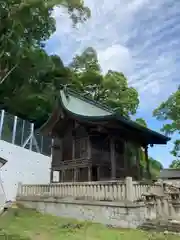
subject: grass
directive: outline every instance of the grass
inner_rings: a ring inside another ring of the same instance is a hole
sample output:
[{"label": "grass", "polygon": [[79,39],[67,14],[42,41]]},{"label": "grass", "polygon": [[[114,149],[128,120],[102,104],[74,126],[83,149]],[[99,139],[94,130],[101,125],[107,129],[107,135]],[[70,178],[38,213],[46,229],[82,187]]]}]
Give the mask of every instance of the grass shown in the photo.
[{"label": "grass", "polygon": [[4,239],[15,240],[58,240],[62,239],[71,240],[132,240],[179,240],[179,236],[172,235],[168,235],[153,233],[144,232],[139,230],[115,229],[109,228],[104,226],[100,224],[95,224],[88,222],[79,222],[75,220],[57,217],[49,215],[43,215],[33,210],[20,208],[16,209],[10,209],[6,215],[0,217],[0,240],[6,240]]}]

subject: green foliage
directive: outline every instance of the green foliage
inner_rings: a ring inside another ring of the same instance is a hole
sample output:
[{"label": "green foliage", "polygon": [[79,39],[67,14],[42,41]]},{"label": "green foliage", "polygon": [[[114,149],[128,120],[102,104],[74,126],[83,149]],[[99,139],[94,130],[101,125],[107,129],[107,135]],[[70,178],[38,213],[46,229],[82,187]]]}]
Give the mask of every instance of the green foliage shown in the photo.
[{"label": "green foliage", "polygon": [[[65,67],[58,56],[48,56],[46,52],[38,47],[29,49],[26,53],[26,55],[21,62],[21,68],[17,67],[11,74],[4,83],[0,85],[0,94],[3,107],[8,109],[12,113],[25,116],[29,119],[35,120],[44,119],[51,113],[55,99],[58,96],[61,85],[69,85],[74,89],[79,91],[97,101],[103,102],[122,114],[127,117],[131,114],[135,113],[139,103],[137,91],[129,86],[128,88],[127,80],[122,73],[110,71],[104,76],[102,74],[95,50],[91,48],[86,49],[81,55],[74,58],[72,63],[69,67]],[[12,82],[12,78],[17,80]]]},{"label": "green foliage", "polygon": [[[171,134],[175,133],[180,134],[180,85],[176,92],[173,93],[167,100],[168,101],[163,102],[158,108],[154,110],[154,116],[159,120],[165,121],[168,120],[171,122],[163,125],[162,131],[166,133],[167,134]],[[180,139],[177,139],[174,144],[175,144],[174,148],[171,153],[178,159],[180,158]]]},{"label": "green foliage", "polygon": [[173,155],[174,156],[180,159],[180,139],[176,139],[178,140],[175,140],[174,145],[174,147],[172,151],[171,152]]},{"label": "green foliage", "polygon": [[[151,175],[152,180],[153,179],[156,179],[159,175],[161,170],[163,169],[163,165],[159,161],[154,159],[151,157],[149,157],[149,167]],[[146,172],[146,164],[145,156],[144,151],[140,150],[140,157],[141,155],[140,163],[142,167],[144,172]],[[148,173],[144,174],[146,175]]]},{"label": "green foliage", "polygon": [[178,160],[173,160],[169,167],[172,168],[176,169],[180,168],[180,160],[176,159]]},{"label": "green foliage", "polygon": [[146,121],[142,118],[138,118],[135,120],[136,122],[137,123],[144,127],[147,127],[147,125]]},{"label": "green foliage", "polygon": [[[164,169],[163,168],[163,165],[157,160],[156,160],[151,157],[149,157],[149,164],[151,176],[153,179],[157,178],[159,176],[160,170]],[[144,150],[143,151],[141,147],[139,150],[140,162],[141,165],[144,170],[145,172],[146,170],[146,162]],[[146,121],[142,118],[137,118],[135,121],[139,124],[143,126],[144,127],[148,127]]]},{"label": "green foliage", "polygon": [[159,170],[159,171],[163,169],[163,165],[158,161],[154,159],[151,157],[149,157],[150,165],[150,167],[154,169]]},{"label": "green foliage", "polygon": [[34,120],[42,118],[47,118],[47,114],[52,110],[53,103],[58,90],[58,86],[68,78],[69,70],[64,67],[60,58],[56,56],[48,56],[46,52],[43,49],[44,43],[52,34],[55,30],[55,21],[52,16],[52,12],[55,5],[67,9],[68,13],[74,25],[78,22],[84,22],[90,15],[89,9],[85,7],[83,1],[79,0],[51,0],[47,1],[37,0],[28,0],[24,1],[16,0],[0,0],[0,22],[1,20],[0,32],[0,103],[2,107],[15,114]]},{"label": "green foliage", "polygon": [[138,93],[134,88],[128,86],[127,80],[124,75],[120,72],[113,71],[109,70],[105,75],[102,74],[100,66],[98,60],[96,51],[92,48],[88,48],[80,55],[75,56],[71,64],[70,63],[70,68],[73,74],[73,78],[72,84],[74,88],[82,92],[86,95],[97,101],[99,101],[106,104],[122,114],[124,116],[129,117],[130,114],[135,114],[139,104]]},{"label": "green foliage", "polygon": [[52,34],[55,30],[55,21],[52,16],[53,6],[59,6],[66,8],[73,23],[83,22],[90,17],[90,12],[81,0],[51,0],[47,1],[37,0],[16,1],[8,0],[1,1],[0,16],[1,23],[0,30],[0,56],[1,60],[0,67],[0,99],[1,107],[9,110],[10,112],[34,121],[47,117],[52,110],[55,98],[57,97],[61,84],[68,84],[73,88],[78,90],[90,96],[94,99],[107,104],[123,114],[122,115],[128,116],[135,113],[139,103],[137,91],[133,88],[128,87],[127,80],[122,73],[114,72],[109,70],[107,74],[103,76],[98,62],[96,50],[88,47],[81,55],[74,58],[72,63],[69,67],[65,67],[58,56],[48,56],[43,49],[44,43]]},{"label": "green foliage", "polygon": [[[14,71],[9,78],[0,85],[0,95],[1,103],[2,107],[7,109],[12,113],[22,116],[29,119],[35,120],[40,118],[52,111],[52,108],[57,90],[55,92],[55,85],[58,85],[55,76],[57,75],[57,71],[52,79],[47,77],[47,71],[49,74],[53,71],[56,71],[55,65],[53,61],[55,56],[50,57],[46,54],[44,50],[40,49],[36,49],[31,51],[21,63],[22,68],[18,67]],[[61,72],[61,76],[63,75],[65,70],[61,71],[62,67],[63,69],[61,62],[59,62],[59,71]],[[59,77],[58,81],[61,83],[61,79]],[[15,79],[15,81],[12,80]]]},{"label": "green foliage", "polygon": [[65,84],[90,95],[94,99],[106,103],[124,115],[128,116],[135,113],[139,103],[137,91],[133,88],[128,87],[127,80],[122,73],[110,71],[104,76],[102,75],[95,50],[91,48],[87,48],[81,55],[75,57],[70,67],[65,67],[58,56],[48,56],[43,49],[45,40],[48,40],[55,30],[55,21],[52,16],[52,12],[55,6],[66,9],[74,25],[80,22],[86,21],[90,16],[90,10],[84,6],[84,1],[78,0],[50,0],[46,1],[40,0],[1,0],[0,15],[1,26],[0,27],[0,99],[1,107],[8,109],[10,112],[32,120],[38,120],[46,117],[52,110],[55,99],[59,93],[60,85]]}]

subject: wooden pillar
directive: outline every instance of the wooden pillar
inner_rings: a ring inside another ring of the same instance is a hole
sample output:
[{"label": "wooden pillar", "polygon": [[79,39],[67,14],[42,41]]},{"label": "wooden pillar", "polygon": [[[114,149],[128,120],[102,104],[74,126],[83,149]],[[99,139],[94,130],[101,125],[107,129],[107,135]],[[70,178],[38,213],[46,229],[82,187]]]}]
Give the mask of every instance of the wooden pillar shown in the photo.
[{"label": "wooden pillar", "polygon": [[140,180],[141,180],[142,176],[141,178],[141,171],[140,158],[141,157],[140,154],[140,148],[141,147],[137,146],[137,159],[136,163],[137,171],[137,179]]},{"label": "wooden pillar", "polygon": [[91,182],[92,180],[92,168],[90,167],[88,167],[88,181]]},{"label": "wooden pillar", "polygon": [[59,139],[59,143],[60,149],[59,154],[60,154],[59,158],[60,156],[60,161],[64,160],[63,159],[63,143],[62,139],[63,138]]},{"label": "wooden pillar", "polygon": [[127,172],[127,171],[129,167],[128,159],[127,154],[127,143],[125,139],[124,141],[124,152],[123,150],[124,153],[123,154],[124,168],[126,172]]},{"label": "wooden pillar", "polygon": [[50,175],[50,183],[54,182],[53,181],[53,170],[51,168]]},{"label": "wooden pillar", "polygon": [[148,145],[146,145],[144,149],[145,149],[145,153],[146,167],[147,175],[148,179],[151,179],[150,166],[149,165],[148,152]]},{"label": "wooden pillar", "polygon": [[61,178],[61,182],[64,182],[65,180],[65,170],[63,168]]},{"label": "wooden pillar", "polygon": [[97,181],[100,181],[100,176],[101,178],[100,173],[100,166],[97,166]]},{"label": "wooden pillar", "polygon": [[73,136],[72,141],[72,159],[75,159],[75,138]]},{"label": "wooden pillar", "polygon": [[59,174],[59,182],[61,182],[61,178],[62,172],[60,169]]},{"label": "wooden pillar", "polygon": [[114,180],[116,179],[116,165],[115,150],[115,144],[114,139],[112,136],[110,139],[110,152],[111,166],[111,179]]},{"label": "wooden pillar", "polygon": [[74,171],[74,182],[77,182],[78,180],[78,168],[75,168]]},{"label": "wooden pillar", "polygon": [[88,154],[88,159],[91,159],[92,149],[90,138],[89,136],[88,139],[88,150],[87,148]]},{"label": "wooden pillar", "polygon": [[60,182],[63,182],[64,178],[64,170],[61,170],[61,177]]}]

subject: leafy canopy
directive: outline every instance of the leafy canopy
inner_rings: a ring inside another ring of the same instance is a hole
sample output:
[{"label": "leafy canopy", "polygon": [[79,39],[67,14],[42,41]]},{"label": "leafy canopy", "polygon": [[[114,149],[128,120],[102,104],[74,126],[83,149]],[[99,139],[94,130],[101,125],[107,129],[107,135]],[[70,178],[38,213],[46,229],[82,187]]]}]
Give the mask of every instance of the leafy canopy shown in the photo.
[{"label": "leafy canopy", "polygon": [[[160,161],[156,160],[151,157],[149,157],[149,165],[151,176],[154,179],[158,177],[160,172],[163,168],[163,166]],[[144,150],[141,148],[139,149],[140,163],[141,165],[146,172],[146,164],[147,164],[146,162]],[[134,121],[144,127],[148,127],[147,123],[146,122],[143,118],[138,118]]]},{"label": "leafy canopy", "polygon": [[122,115],[127,117],[131,114],[135,114],[139,104],[138,93],[135,88],[129,86],[126,77],[120,72],[110,70],[103,76],[100,65],[98,61],[97,53],[94,49],[89,47],[80,55],[75,56],[71,64],[70,63],[70,68],[72,72],[72,84],[74,88],[82,92],[86,95],[89,96],[95,100],[106,104],[122,114]]},{"label": "leafy canopy", "polygon": [[170,168],[174,168],[175,169],[180,168],[180,160],[176,159],[178,160],[173,160],[171,164],[169,166]]},{"label": "leafy canopy", "polygon": [[136,124],[137,123],[142,126],[145,127],[147,127],[147,125],[146,121],[142,118],[137,118],[136,120]]},{"label": "leafy canopy", "polygon": [[[53,1],[35,0],[27,0],[23,1],[19,0],[0,0],[0,20],[1,22],[0,29],[0,100],[1,108],[4,108],[16,115],[20,115],[24,118],[35,120],[46,116],[52,109],[53,100],[55,96],[55,88],[60,84],[62,79],[68,76],[68,71],[64,66],[60,58],[56,56],[48,56],[44,49],[44,43],[52,34],[55,30],[55,21],[52,16],[52,13],[54,6],[63,7],[67,10],[74,25],[78,22],[84,22],[90,15],[89,9],[85,7],[83,1],[79,0],[57,0]],[[47,78],[53,75],[54,77],[52,80]]]},{"label": "leafy canopy", "polygon": [[21,68],[21,63],[30,51],[35,49],[38,47],[43,47],[45,42],[52,34],[55,30],[55,21],[52,16],[52,12],[55,6],[59,6],[67,9],[68,13],[74,24],[80,21],[82,22],[86,20],[90,15],[90,10],[86,7],[84,5],[83,1],[79,0],[50,0],[46,1],[42,0],[0,0],[0,23],[1,21],[0,30],[0,60],[1,58],[0,67],[0,83],[2,83],[9,75],[12,71],[18,67]]},{"label": "leafy canopy", "polygon": [[[179,137],[180,135],[180,86],[179,86],[176,92],[173,93],[165,102],[161,103],[161,104],[158,108],[154,110],[154,115],[158,120],[165,121],[167,120],[171,123],[164,124],[162,131],[166,133],[172,135],[173,133],[177,133]],[[177,162],[178,161],[180,160],[180,139],[177,139],[174,143],[174,148],[171,153],[177,158]],[[173,166],[177,166],[176,164]]]}]

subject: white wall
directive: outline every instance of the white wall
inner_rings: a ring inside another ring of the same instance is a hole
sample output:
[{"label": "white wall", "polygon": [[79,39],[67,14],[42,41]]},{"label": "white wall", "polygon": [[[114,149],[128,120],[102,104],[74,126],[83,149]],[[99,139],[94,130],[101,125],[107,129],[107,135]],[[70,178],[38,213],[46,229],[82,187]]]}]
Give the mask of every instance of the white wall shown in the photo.
[{"label": "white wall", "polygon": [[3,184],[2,186],[1,177],[0,180],[0,214],[2,210],[5,202],[6,202],[6,197],[4,191]]},{"label": "white wall", "polygon": [[1,140],[0,141],[0,157],[4,158],[8,161],[1,169],[1,177],[7,198],[7,200],[14,200],[16,196],[17,190],[18,182],[21,182],[25,184],[45,184],[49,183],[50,179],[50,170],[51,158],[31,151],[14,145]]}]

